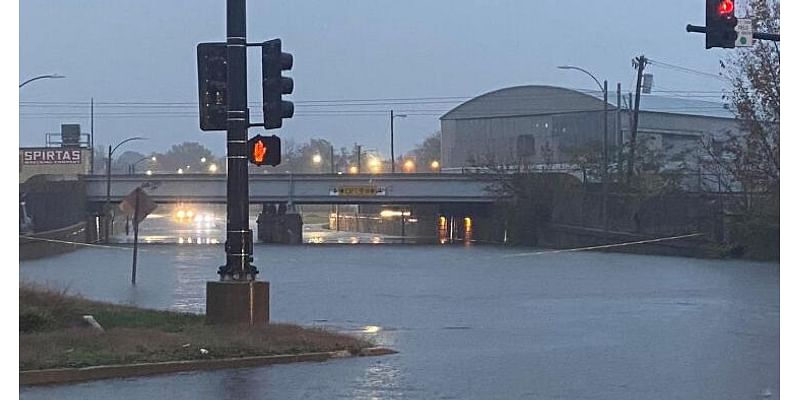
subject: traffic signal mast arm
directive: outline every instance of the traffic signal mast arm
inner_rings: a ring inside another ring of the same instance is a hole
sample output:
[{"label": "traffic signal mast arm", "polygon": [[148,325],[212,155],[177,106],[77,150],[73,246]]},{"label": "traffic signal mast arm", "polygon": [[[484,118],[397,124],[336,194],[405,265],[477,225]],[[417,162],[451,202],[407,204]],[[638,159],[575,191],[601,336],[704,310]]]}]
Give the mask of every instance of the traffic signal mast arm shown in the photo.
[{"label": "traffic signal mast arm", "polygon": [[754,39],[777,41],[781,40],[779,34],[758,32],[753,31],[753,21],[749,18],[736,18],[736,0],[705,0],[705,26],[686,25],[687,32],[697,32],[705,34],[705,49],[724,48],[751,47]]},{"label": "traffic signal mast arm", "polygon": [[[780,34],[771,33],[753,32],[753,37],[754,39],[774,41],[780,41]],[[692,33],[706,33],[707,31],[706,26],[699,26],[688,24],[686,27],[686,31]]]}]

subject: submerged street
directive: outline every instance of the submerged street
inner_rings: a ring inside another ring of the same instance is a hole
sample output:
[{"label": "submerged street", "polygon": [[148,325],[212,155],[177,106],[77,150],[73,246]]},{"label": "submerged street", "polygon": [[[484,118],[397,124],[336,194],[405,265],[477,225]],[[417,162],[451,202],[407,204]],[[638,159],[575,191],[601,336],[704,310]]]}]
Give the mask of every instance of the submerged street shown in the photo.
[{"label": "submerged street", "polygon": [[[322,327],[364,336],[399,351],[398,355],[255,368],[100,381],[62,386],[19,388],[22,399],[144,398],[199,399],[486,399],[490,398],[661,399],[779,398],[779,269],[778,264],[585,252],[518,256],[528,250],[483,246],[308,245],[298,246],[255,245],[255,263],[272,286],[271,301],[272,320]],[[216,272],[224,255],[221,244],[171,243],[140,246],[137,287],[130,287],[130,248],[89,248],[51,258],[20,263],[20,280],[65,289],[89,298],[144,307],[204,313],[205,281],[218,279]]]}]

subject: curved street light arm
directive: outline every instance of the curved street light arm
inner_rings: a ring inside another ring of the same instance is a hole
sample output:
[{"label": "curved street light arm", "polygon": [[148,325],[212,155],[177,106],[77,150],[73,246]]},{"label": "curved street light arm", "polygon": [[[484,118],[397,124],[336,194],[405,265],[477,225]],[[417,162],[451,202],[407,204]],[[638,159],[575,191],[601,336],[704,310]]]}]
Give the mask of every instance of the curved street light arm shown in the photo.
[{"label": "curved street light arm", "polygon": [[599,88],[600,88],[601,92],[605,92],[604,86],[603,86],[595,76],[588,71],[582,68],[574,66],[562,65],[563,66],[559,66],[556,68],[563,69],[571,69],[580,71],[588,75],[597,83]]},{"label": "curved street light arm", "polygon": [[64,78],[66,77],[61,75],[55,74],[51,74],[53,75],[43,75],[32,78],[27,80],[20,84],[19,83],[19,88],[20,88],[29,83],[40,79],[51,79]]},{"label": "curved street light arm", "polygon": [[131,137],[133,138],[128,138],[124,140],[118,144],[111,150],[110,155],[114,155],[112,154],[122,145],[128,142],[138,140],[147,140],[147,138],[141,137]]}]

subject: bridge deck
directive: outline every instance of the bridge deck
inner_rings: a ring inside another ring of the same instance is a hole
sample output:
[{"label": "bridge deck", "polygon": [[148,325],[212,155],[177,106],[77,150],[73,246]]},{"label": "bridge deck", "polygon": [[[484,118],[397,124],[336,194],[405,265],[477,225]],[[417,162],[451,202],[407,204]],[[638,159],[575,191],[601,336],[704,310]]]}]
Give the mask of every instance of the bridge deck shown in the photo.
[{"label": "bridge deck", "polygon": [[[492,180],[480,179],[474,176],[450,174],[339,175],[327,174],[265,174],[263,175],[250,175],[250,203],[283,202],[291,201],[297,204],[355,204],[376,203],[380,204],[403,203],[489,203],[497,200],[497,195],[488,189]],[[111,202],[117,202],[137,187],[142,187],[156,202],[165,203],[183,202],[224,203],[226,199],[227,180],[225,175],[212,175],[196,174],[171,175],[111,175]],[[86,184],[88,200],[92,202],[102,202],[106,200],[106,177],[101,175],[88,175],[80,177]]]}]

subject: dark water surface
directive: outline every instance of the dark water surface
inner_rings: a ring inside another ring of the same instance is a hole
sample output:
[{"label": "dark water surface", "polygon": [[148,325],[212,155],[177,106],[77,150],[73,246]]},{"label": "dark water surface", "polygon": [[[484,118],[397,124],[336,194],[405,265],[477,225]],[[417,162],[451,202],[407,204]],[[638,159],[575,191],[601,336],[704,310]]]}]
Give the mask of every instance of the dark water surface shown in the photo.
[{"label": "dark water surface", "polygon": [[[100,381],[73,385],[19,389],[22,399],[597,399],[779,399],[779,266],[775,264],[584,252],[514,257],[520,251],[496,247],[358,245],[354,246],[255,246],[255,256],[261,279],[270,281],[272,320],[328,327],[364,335],[401,352],[397,355],[255,368]],[[20,264],[20,279],[68,289],[90,298],[154,308],[203,313],[205,281],[217,279],[216,271],[223,258],[222,245],[142,245],[136,288],[130,287],[130,250],[94,248]]]}]

